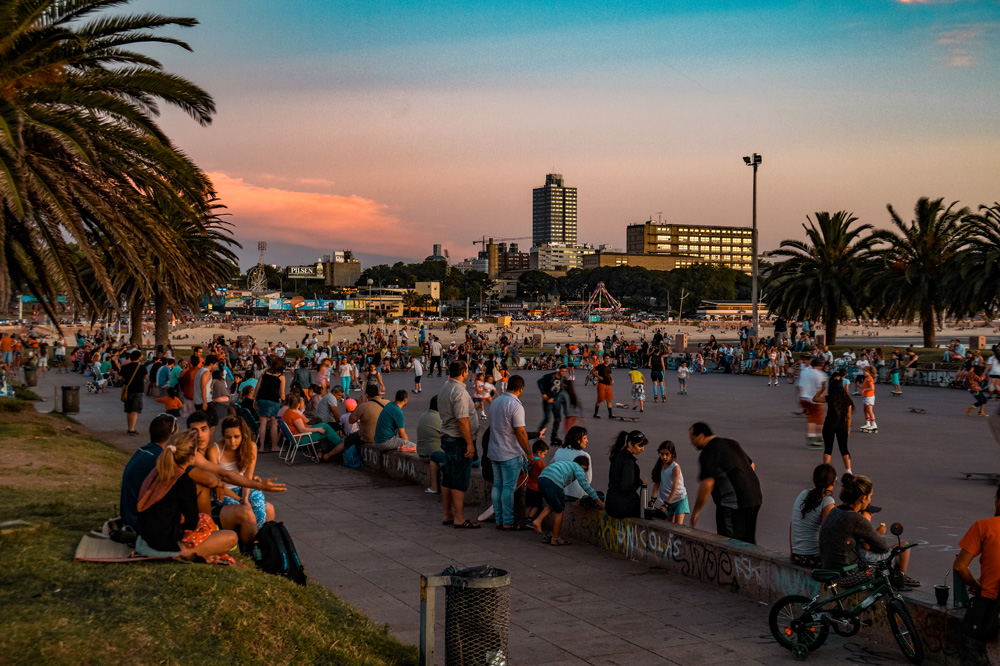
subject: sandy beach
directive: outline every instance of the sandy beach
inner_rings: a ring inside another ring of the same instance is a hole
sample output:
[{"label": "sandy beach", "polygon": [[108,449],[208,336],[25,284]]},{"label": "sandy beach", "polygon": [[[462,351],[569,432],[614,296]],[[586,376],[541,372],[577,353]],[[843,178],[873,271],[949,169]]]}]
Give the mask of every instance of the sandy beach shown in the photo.
[{"label": "sandy beach", "polygon": [[[545,345],[593,340],[595,332],[602,337],[618,334],[630,339],[650,338],[658,329],[665,335],[688,334],[690,344],[706,341],[713,335],[720,341],[738,341],[738,325],[721,322],[687,323],[633,322],[584,325],[580,323],[515,321],[510,328],[519,339],[541,333]],[[171,345],[182,349],[205,344],[220,334],[230,338],[240,335],[251,335],[258,343],[281,342],[294,349],[306,336],[315,335],[319,341],[355,341],[366,327],[362,325],[344,325],[331,328],[266,322],[242,324],[236,332],[228,324],[216,322],[179,323],[172,328]],[[873,326],[846,323],[839,326],[838,343],[862,347],[877,344],[898,344],[902,339],[920,344],[922,330],[917,325]],[[949,325],[937,331],[937,346],[946,346],[953,337],[967,343],[972,336],[987,336],[988,345],[997,343],[999,322],[977,322],[973,324]],[[443,322],[424,322],[429,331],[446,343],[464,341],[464,328],[452,330]],[[497,326],[489,324],[472,324],[475,330],[495,335]],[[63,331],[69,337],[78,330],[90,331],[90,326],[66,326]],[[46,339],[55,336],[50,326],[39,326],[35,329]],[[419,327],[405,326],[411,342],[416,339]],[[398,332],[404,325],[388,323],[381,327]],[[773,332],[772,325],[764,324],[762,334],[769,335]],[[143,339],[152,343],[152,329],[147,329]],[[27,330],[9,327],[10,331]]]}]

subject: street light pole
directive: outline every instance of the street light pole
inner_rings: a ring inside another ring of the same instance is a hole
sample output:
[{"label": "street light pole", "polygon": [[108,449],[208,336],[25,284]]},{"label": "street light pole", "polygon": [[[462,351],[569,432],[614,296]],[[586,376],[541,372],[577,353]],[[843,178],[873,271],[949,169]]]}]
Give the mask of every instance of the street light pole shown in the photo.
[{"label": "street light pole", "polygon": [[371,327],[371,299],[373,280],[371,277],[367,281],[369,292],[369,297],[366,303],[366,309],[368,312],[368,326]]},{"label": "street light pole", "polygon": [[762,162],[762,155],[753,152],[752,158],[744,155],[743,159],[746,165],[752,166],[753,170],[752,227],[752,320],[753,337],[758,338],[758,302],[759,298],[758,289],[758,243],[757,220],[757,173],[758,167]]}]

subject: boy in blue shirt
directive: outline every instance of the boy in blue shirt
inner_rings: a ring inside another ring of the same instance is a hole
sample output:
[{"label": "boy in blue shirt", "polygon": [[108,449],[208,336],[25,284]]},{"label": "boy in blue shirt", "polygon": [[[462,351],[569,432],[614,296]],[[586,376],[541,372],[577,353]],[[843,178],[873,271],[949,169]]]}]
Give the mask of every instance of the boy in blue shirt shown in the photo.
[{"label": "boy in blue shirt", "polygon": [[549,464],[538,476],[538,488],[544,502],[544,507],[533,523],[533,528],[537,533],[542,534],[541,524],[550,513],[554,514],[553,530],[549,543],[554,546],[568,545],[570,541],[559,538],[566,501],[564,490],[566,486],[576,481],[581,488],[601,509],[605,505],[596,492],[587,482],[585,473],[589,465],[589,459],[585,456],[578,456],[572,461],[561,461]]}]

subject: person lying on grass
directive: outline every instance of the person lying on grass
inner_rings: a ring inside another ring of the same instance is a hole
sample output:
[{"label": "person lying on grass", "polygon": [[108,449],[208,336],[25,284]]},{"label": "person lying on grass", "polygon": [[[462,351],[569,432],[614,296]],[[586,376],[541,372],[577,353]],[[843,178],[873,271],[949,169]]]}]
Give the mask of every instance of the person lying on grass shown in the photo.
[{"label": "person lying on grass", "polygon": [[[196,411],[187,418],[188,429],[198,434],[197,448],[191,464],[197,468],[214,474],[228,485],[261,490],[265,492],[285,492],[285,486],[274,479],[261,480],[248,478],[207,459],[205,455],[210,443],[209,417],[204,411]],[[245,504],[223,506],[212,502],[210,488],[202,487],[199,493],[199,509],[201,513],[209,513],[219,528],[227,530],[235,530],[239,535],[241,544],[245,546],[251,544],[257,532],[257,520],[251,507]]]},{"label": "person lying on grass", "polygon": [[[209,447],[206,452],[206,458],[211,462],[216,463],[227,470],[234,471],[248,478],[259,480],[254,474],[257,458],[256,444],[245,421],[238,416],[228,416],[221,421],[220,428],[222,435],[221,441]],[[224,506],[250,506],[255,516],[258,531],[267,521],[274,520],[274,506],[267,502],[262,491],[257,489],[245,488],[230,484],[227,488],[239,497],[234,498],[217,489],[214,498],[215,502]]]},{"label": "person lying on grass", "polygon": [[190,430],[172,437],[157,460],[155,468],[143,482],[137,506],[139,518],[136,552],[153,556],[168,556],[212,563],[233,560],[226,553],[238,544],[237,532],[230,530],[217,530],[210,515],[199,512],[197,483],[189,476],[189,467],[197,454],[198,432]]},{"label": "person lying on grass", "polygon": [[545,505],[541,512],[533,522],[533,530],[542,535],[542,522],[550,513],[554,514],[553,530],[549,544],[556,546],[566,545],[570,542],[560,538],[560,533],[566,501],[564,488],[575,481],[596,504],[600,508],[604,508],[604,503],[595,491],[587,482],[585,473],[589,467],[589,458],[581,455],[571,461],[560,461],[549,464],[538,476],[538,487]]}]

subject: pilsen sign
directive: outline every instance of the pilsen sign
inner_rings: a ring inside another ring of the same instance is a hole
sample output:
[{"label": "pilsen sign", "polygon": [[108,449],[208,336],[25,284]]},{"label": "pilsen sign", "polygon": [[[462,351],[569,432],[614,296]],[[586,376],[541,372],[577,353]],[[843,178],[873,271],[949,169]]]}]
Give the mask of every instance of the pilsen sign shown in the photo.
[{"label": "pilsen sign", "polygon": [[286,270],[288,278],[311,279],[323,279],[324,276],[322,264],[316,264],[312,265],[288,266]]}]

